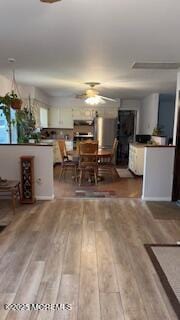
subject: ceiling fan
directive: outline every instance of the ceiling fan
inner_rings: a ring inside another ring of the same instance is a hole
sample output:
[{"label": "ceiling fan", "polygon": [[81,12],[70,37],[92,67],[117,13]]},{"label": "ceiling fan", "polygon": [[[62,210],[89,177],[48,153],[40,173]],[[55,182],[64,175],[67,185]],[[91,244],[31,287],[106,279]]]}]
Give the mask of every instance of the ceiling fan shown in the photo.
[{"label": "ceiling fan", "polygon": [[87,82],[84,84],[90,87],[82,94],[78,95],[76,95],[76,98],[81,99],[85,99],[85,101],[86,103],[91,105],[104,104],[108,101],[117,102],[117,100],[103,96],[99,95],[99,92],[94,88],[99,85],[101,84],[98,82]]},{"label": "ceiling fan", "polygon": [[54,3],[62,0],[40,0],[41,2],[48,3]]}]

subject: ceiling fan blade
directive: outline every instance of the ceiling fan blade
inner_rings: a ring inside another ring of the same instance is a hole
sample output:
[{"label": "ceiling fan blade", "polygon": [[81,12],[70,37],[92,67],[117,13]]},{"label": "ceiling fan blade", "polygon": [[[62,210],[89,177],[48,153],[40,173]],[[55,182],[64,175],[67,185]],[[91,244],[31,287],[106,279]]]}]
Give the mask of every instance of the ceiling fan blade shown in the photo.
[{"label": "ceiling fan blade", "polygon": [[76,97],[78,99],[86,99],[88,97],[87,94],[77,94]]},{"label": "ceiling fan blade", "polygon": [[98,96],[105,100],[115,102],[119,102],[115,99],[109,98],[104,96]]},{"label": "ceiling fan blade", "polygon": [[48,3],[54,3],[62,0],[40,0],[41,2]]}]

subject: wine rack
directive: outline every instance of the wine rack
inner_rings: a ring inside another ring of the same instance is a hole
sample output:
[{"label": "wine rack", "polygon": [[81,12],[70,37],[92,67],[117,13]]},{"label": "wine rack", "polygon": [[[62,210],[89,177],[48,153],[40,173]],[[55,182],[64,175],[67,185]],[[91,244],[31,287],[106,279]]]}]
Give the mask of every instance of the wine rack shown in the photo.
[{"label": "wine rack", "polygon": [[32,156],[23,156],[19,159],[21,159],[21,179],[22,197],[21,202],[24,203],[33,203],[35,202],[34,185],[34,157]]}]

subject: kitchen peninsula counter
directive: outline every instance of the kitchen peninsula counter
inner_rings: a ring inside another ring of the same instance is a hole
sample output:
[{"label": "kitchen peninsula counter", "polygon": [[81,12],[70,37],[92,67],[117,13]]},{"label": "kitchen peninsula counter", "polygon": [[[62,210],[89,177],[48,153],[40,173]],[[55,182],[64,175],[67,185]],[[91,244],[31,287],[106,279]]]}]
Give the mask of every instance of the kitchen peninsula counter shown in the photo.
[{"label": "kitchen peninsula counter", "polygon": [[144,155],[144,163],[143,186],[143,190],[142,199],[146,201],[172,201],[173,178],[174,166],[175,146],[162,145],[149,145],[145,148]]},{"label": "kitchen peninsula counter", "polygon": [[14,144],[0,144],[0,146],[53,146],[53,143],[16,143]]}]

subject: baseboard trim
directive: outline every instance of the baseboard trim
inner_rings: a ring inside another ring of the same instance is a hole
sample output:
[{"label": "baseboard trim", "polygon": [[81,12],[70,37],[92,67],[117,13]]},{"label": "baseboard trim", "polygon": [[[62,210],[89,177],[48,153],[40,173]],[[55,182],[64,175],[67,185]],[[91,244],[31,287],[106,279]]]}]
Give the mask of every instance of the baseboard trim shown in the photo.
[{"label": "baseboard trim", "polygon": [[172,200],[172,198],[170,197],[145,197],[143,195],[141,199],[144,201],[155,201],[164,202],[162,201],[167,202],[171,202]]},{"label": "baseboard trim", "polygon": [[43,201],[50,200],[48,201],[54,200],[55,196],[53,195],[51,196],[36,196],[36,200]]}]

